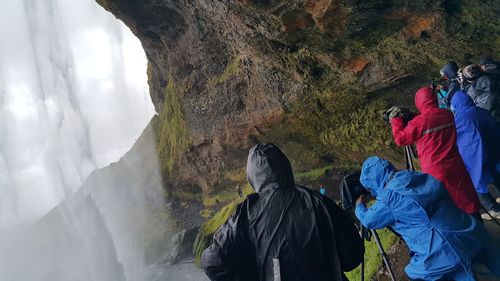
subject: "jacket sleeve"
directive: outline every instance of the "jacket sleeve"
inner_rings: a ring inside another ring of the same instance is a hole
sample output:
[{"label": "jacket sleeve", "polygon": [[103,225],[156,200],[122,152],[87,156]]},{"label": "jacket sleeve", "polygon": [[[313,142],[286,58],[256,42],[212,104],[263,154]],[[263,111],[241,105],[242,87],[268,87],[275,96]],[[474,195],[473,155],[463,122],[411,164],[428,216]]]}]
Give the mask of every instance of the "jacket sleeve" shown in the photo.
[{"label": "jacket sleeve", "polygon": [[364,255],[364,243],[351,217],[333,202],[329,202],[328,206],[329,208],[330,216],[333,220],[334,229],[334,233],[336,241],[337,252],[340,262],[342,271],[347,272],[354,269],[362,262]]},{"label": "jacket sleeve", "polygon": [[474,87],[470,87],[467,92],[477,106],[491,111],[492,102],[494,95],[492,92],[493,88],[493,81],[487,76],[481,76],[477,81]]},{"label": "jacket sleeve", "polygon": [[367,207],[363,204],[357,204],[356,206],[355,213],[357,217],[364,226],[370,229],[380,229],[388,226],[394,223],[395,219],[387,205],[379,201],[378,201],[369,208],[365,208]]},{"label": "jacket sleeve", "polygon": [[414,119],[408,123],[405,128],[402,118],[393,118],[391,121],[392,132],[396,144],[400,146],[407,146],[412,144],[416,142],[419,138],[421,134],[421,128],[416,123],[417,119]]},{"label": "jacket sleeve", "polygon": [[219,228],[214,235],[213,242],[202,254],[201,263],[202,267],[209,278],[213,281],[233,281],[237,280],[238,268],[238,264],[243,262],[244,256],[242,252],[247,234],[245,230],[246,226],[246,221],[241,215],[242,206],[240,205],[236,213],[230,217],[228,221]]}]

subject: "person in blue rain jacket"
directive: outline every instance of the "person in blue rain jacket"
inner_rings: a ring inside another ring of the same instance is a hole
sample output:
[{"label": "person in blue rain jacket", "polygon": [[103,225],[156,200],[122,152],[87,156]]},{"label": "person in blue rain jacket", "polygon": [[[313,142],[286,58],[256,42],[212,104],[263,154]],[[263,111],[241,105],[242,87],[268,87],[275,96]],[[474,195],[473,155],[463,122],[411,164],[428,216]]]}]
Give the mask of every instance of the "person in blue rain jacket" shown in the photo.
[{"label": "person in blue rain jacket", "polygon": [[[477,107],[469,96],[465,93],[461,91],[457,91],[451,101],[454,109],[454,114],[457,133],[457,144],[462,157],[476,189],[482,206],[495,218],[500,219],[500,205],[493,199],[488,190],[488,185],[499,179],[500,175],[499,167],[500,169],[500,128],[487,110]],[[482,219],[491,219],[489,215],[483,214]]]},{"label": "person in blue rain jacket", "polygon": [[489,234],[483,225],[478,220],[458,209],[452,201],[447,191],[442,184],[430,175],[412,171],[398,171],[387,161],[375,156],[367,159],[362,166],[360,182],[372,195],[376,197],[376,201],[370,208],[366,208],[362,197],[358,198],[355,213],[362,224],[371,229],[379,229],[390,226],[403,237],[410,251],[411,259],[405,270],[408,276],[413,280],[453,280],[458,281],[475,280],[472,271],[472,261],[480,259],[493,275],[500,276],[500,254],[498,243]]}]

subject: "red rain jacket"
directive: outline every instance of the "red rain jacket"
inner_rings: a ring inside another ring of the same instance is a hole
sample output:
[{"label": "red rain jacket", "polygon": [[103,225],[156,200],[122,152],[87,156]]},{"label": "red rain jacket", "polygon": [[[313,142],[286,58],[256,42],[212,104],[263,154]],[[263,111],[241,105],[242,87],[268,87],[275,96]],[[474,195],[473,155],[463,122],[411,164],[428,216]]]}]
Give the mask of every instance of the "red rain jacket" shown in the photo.
[{"label": "red rain jacket", "polygon": [[456,144],[456,132],[453,114],[447,110],[439,109],[436,95],[432,93],[431,87],[424,87],[417,91],[415,97],[415,104],[420,113],[404,127],[403,118],[393,118],[391,121],[393,136],[397,145],[404,146],[416,143],[418,155],[420,162],[422,172],[430,174],[442,182],[456,205],[469,214],[478,213],[480,204],[471,179],[467,171]]}]

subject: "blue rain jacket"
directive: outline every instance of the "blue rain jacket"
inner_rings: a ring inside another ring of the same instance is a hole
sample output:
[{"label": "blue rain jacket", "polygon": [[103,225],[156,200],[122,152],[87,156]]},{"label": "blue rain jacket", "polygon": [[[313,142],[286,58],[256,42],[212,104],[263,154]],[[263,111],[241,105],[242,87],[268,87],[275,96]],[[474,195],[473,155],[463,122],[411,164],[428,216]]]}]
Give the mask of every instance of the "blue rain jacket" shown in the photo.
[{"label": "blue rain jacket", "polygon": [[436,179],[429,175],[412,171],[398,171],[387,161],[377,157],[370,157],[364,162],[360,179],[361,183],[376,197],[376,202],[368,210],[362,203],[356,206],[356,215],[363,225],[371,229],[379,229],[390,226],[403,237],[410,250],[411,260],[404,270],[411,279],[431,280],[450,279],[458,281],[467,280],[475,280],[472,274],[472,259],[480,257],[485,265],[495,274],[500,276],[500,260],[498,242],[493,239],[482,224],[456,207],[445,188]]},{"label": "blue rain jacket", "polygon": [[465,93],[461,91],[457,91],[451,100],[455,115],[455,121],[457,133],[457,144],[462,157],[473,182],[477,192],[483,194],[488,193],[487,185],[494,181],[494,177],[500,174],[496,167],[500,164],[500,128],[487,110],[477,107],[469,96]]}]

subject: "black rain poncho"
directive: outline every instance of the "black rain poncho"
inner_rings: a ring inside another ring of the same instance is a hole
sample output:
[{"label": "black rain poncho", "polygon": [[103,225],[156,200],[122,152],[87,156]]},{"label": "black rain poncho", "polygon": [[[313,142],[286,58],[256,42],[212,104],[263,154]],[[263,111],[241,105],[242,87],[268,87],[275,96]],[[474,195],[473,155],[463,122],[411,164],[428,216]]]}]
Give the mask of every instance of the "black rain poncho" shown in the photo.
[{"label": "black rain poncho", "polygon": [[352,220],[331,200],[315,191],[295,185],[290,163],[284,154],[273,144],[259,144],[250,150],[247,165],[247,177],[256,193],[248,196],[246,200],[238,206],[236,213],[216,232],[212,245],[204,251],[202,258],[202,266],[211,280],[216,281],[236,280],[255,281],[335,281],[346,280],[343,271],[350,271],[360,264],[364,253],[363,243]]}]

